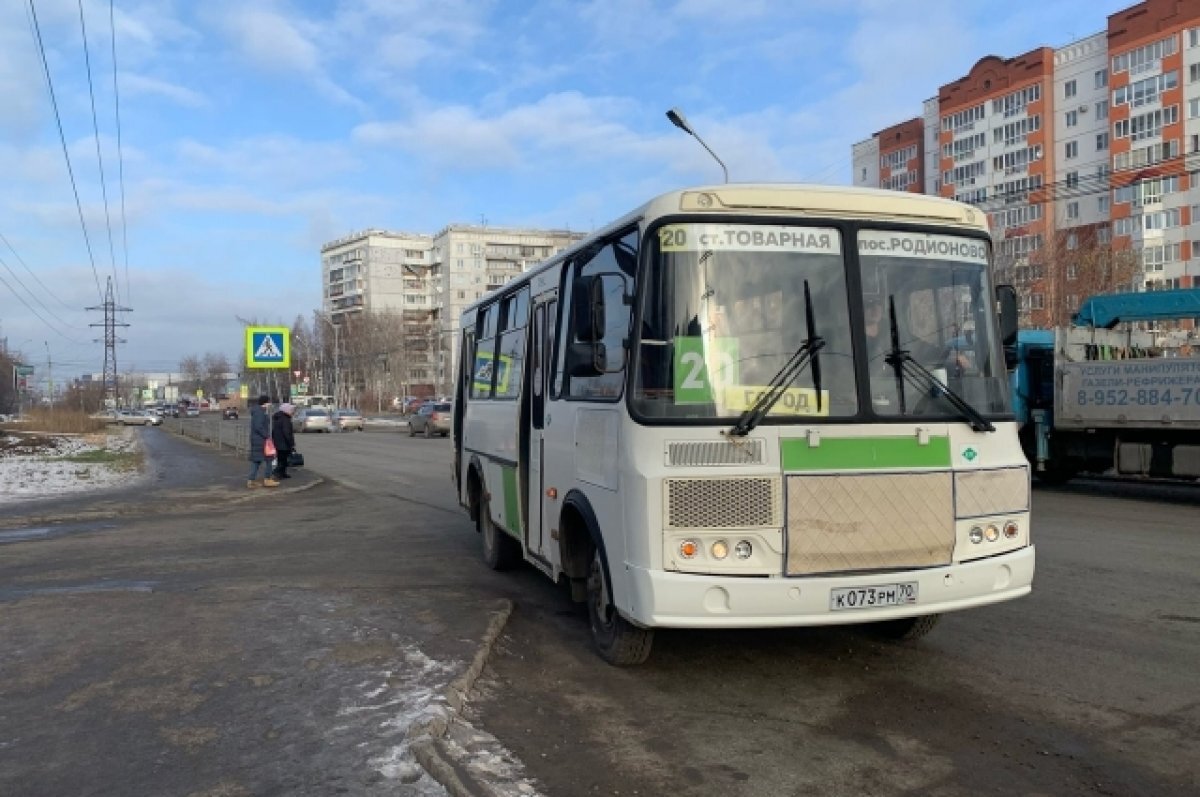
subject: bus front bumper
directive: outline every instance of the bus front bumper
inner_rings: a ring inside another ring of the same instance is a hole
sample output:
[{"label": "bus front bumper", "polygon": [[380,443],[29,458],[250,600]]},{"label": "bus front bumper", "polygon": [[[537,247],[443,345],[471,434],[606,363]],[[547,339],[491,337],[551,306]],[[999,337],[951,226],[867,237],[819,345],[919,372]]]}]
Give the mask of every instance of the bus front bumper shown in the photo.
[{"label": "bus front bumper", "polygon": [[[934,568],[866,574],[778,578],[733,577],[658,571],[627,565],[632,589],[632,605],[622,607],[622,614],[639,626],[650,627],[699,628],[749,628],[853,624],[956,611],[1018,598],[1030,593],[1035,564],[1034,545],[1016,551],[980,560]],[[900,584],[916,584],[917,596],[915,603],[883,607],[831,609],[831,592],[839,589],[881,587]]]}]

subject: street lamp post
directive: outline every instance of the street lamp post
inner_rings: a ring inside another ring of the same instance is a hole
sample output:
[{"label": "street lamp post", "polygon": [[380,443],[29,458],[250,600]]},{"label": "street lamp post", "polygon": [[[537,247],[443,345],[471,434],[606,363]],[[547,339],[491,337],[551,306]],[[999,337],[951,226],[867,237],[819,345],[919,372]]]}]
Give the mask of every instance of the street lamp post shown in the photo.
[{"label": "street lamp post", "polygon": [[676,107],[669,110],[666,114],[669,120],[677,127],[695,138],[714,159],[721,167],[723,171],[725,184],[729,182],[728,170],[725,164],[694,130],[680,109]]},{"label": "street lamp post", "polygon": [[316,315],[331,326],[334,332],[334,369],[333,394],[335,409],[339,405],[340,399],[339,395],[340,381],[340,326],[336,323],[322,311],[318,311]]},{"label": "street lamp post", "polygon": [[48,395],[51,409],[53,409],[54,401],[54,389],[51,353],[49,348],[48,341],[44,341],[47,355]]}]

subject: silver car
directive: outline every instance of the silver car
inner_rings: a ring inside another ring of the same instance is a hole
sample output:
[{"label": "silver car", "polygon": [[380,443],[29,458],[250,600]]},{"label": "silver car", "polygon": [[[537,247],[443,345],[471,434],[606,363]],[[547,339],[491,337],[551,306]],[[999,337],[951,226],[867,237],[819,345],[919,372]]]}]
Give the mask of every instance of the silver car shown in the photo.
[{"label": "silver car", "polygon": [[446,438],[450,433],[453,410],[453,404],[449,402],[429,402],[422,406],[418,412],[409,418],[409,427],[410,437],[422,432],[427,439],[437,433]]},{"label": "silver car", "polygon": [[333,432],[333,424],[329,412],[322,408],[306,408],[298,411],[293,418],[293,428],[295,432]]}]

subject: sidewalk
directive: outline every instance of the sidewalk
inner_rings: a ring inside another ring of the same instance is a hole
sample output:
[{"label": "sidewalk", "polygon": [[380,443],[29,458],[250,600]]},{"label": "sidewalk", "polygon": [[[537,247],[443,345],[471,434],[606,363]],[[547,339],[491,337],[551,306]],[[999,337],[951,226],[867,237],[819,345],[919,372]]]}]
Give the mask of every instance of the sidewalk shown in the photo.
[{"label": "sidewalk", "polygon": [[[0,578],[0,637],[19,641],[5,660],[10,682],[27,684],[17,692],[0,689],[0,712],[20,736],[0,731],[0,748],[13,763],[0,768],[0,794],[122,792],[135,782],[144,793],[449,794],[459,797],[534,793],[520,778],[496,777],[494,761],[512,757],[484,732],[464,724],[459,713],[512,609],[506,576],[488,571],[478,557],[478,538],[463,515],[408,506],[399,518],[395,500],[361,494],[298,468],[285,488],[247,490],[245,461],[241,456],[155,429],[145,433],[152,471],[143,485],[110,494],[34,505],[0,525]],[[464,752],[464,732],[472,746],[489,752]]]}]

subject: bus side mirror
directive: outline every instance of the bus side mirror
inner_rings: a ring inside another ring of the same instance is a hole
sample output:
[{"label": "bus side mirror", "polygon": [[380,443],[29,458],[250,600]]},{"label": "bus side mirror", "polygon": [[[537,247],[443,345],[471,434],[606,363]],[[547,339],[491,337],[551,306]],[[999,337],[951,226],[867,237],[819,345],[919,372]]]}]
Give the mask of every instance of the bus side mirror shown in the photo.
[{"label": "bus side mirror", "polygon": [[576,278],[572,292],[572,339],[583,342],[590,343],[603,339],[606,326],[606,314],[603,282],[601,278],[593,276]]},{"label": "bus side mirror", "polygon": [[999,306],[999,328],[1006,366],[1009,370],[1017,365],[1017,353],[1016,348],[1018,324],[1018,307],[1016,289],[1011,285],[1005,284],[996,286],[996,293]]},{"label": "bus side mirror", "polygon": [[574,378],[599,376],[607,371],[607,348],[601,340],[596,342],[571,343],[567,350],[566,357],[566,369],[569,375]]}]

